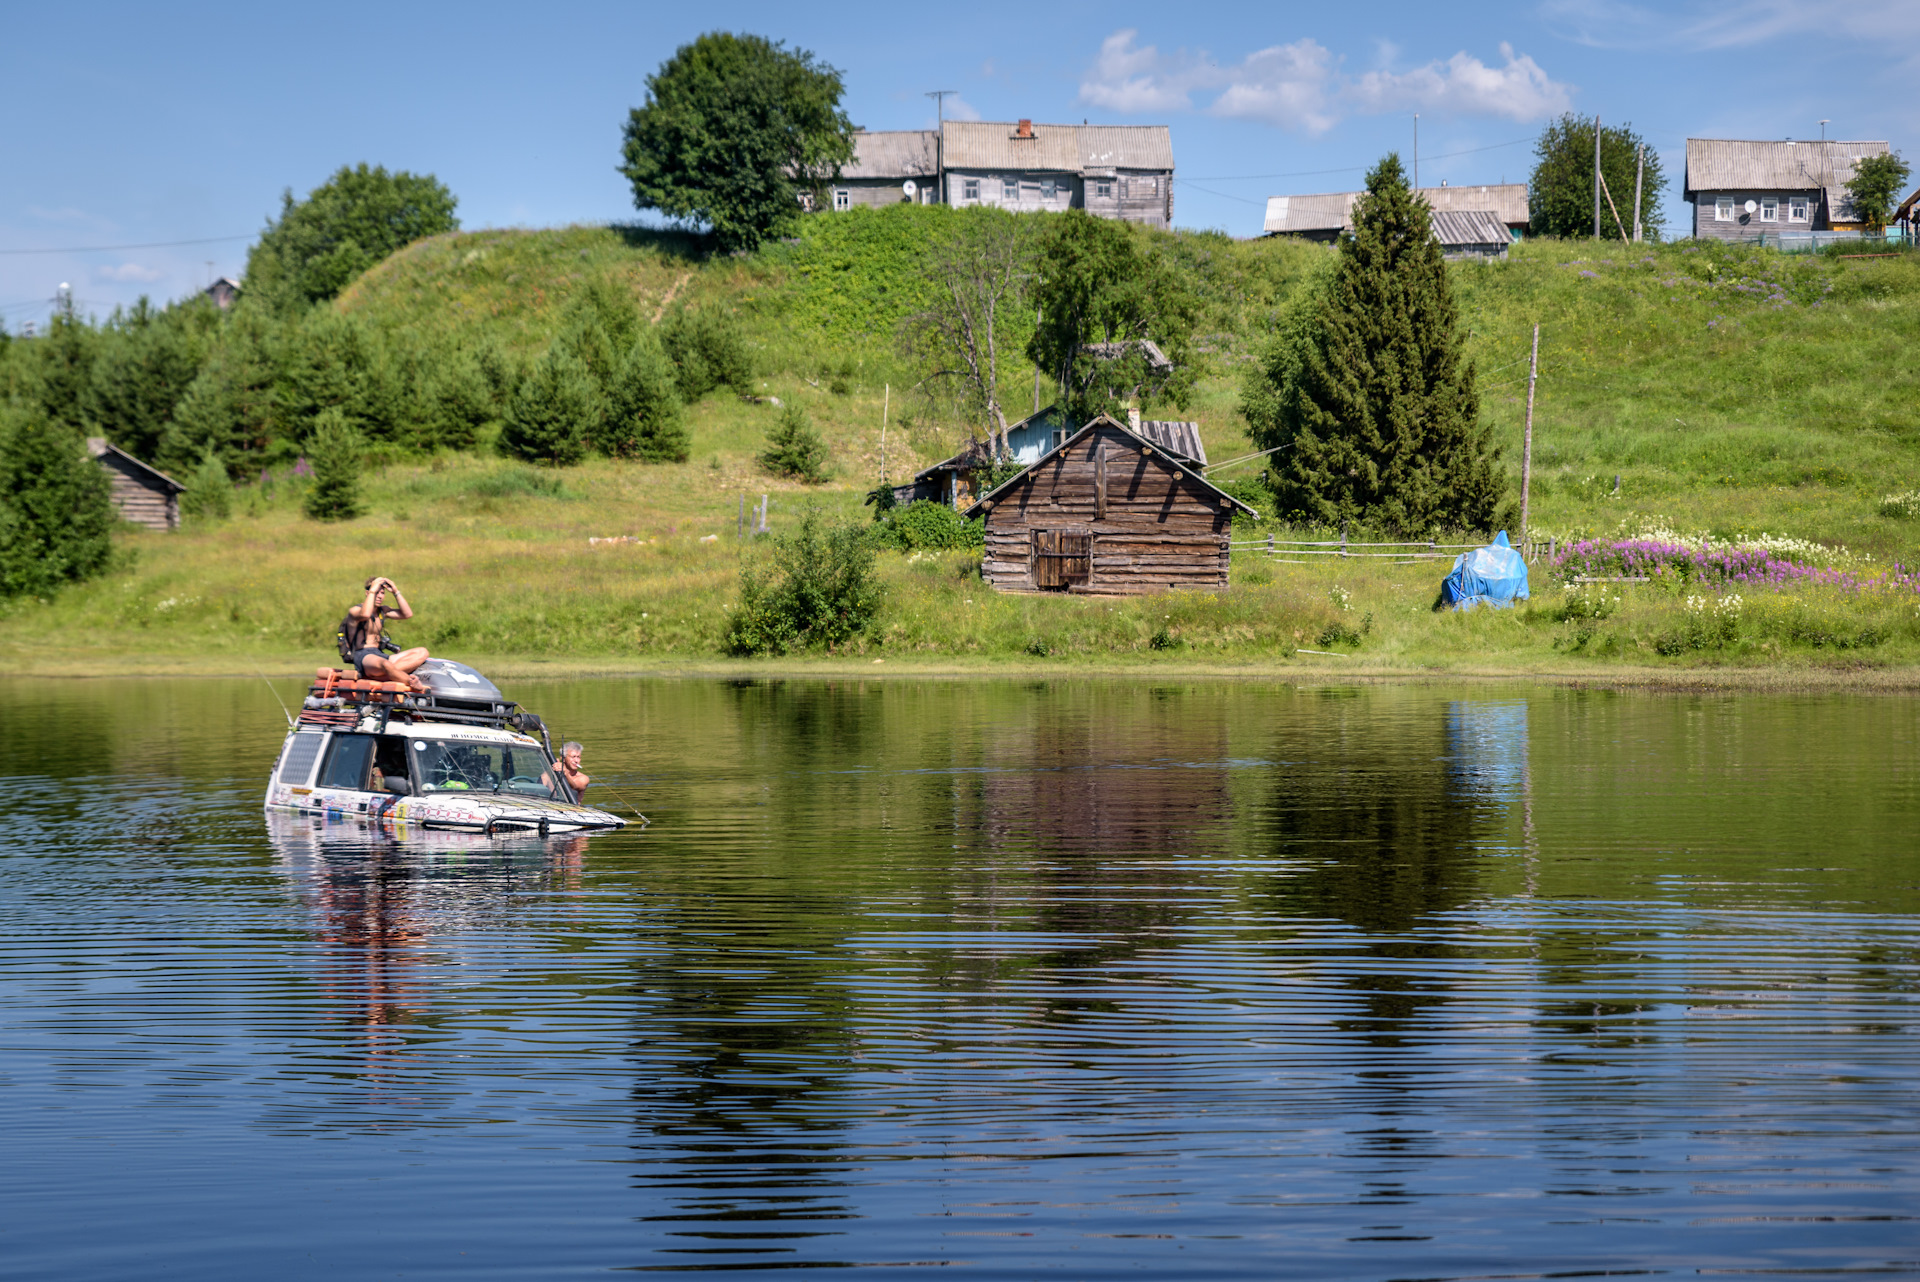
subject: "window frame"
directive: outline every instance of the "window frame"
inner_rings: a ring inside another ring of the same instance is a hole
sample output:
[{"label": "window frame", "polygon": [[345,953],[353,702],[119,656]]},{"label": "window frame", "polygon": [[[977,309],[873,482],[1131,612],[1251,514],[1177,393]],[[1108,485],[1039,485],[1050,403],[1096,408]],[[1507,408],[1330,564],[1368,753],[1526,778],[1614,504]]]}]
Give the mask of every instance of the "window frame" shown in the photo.
[{"label": "window frame", "polygon": [[1736,221],[1737,202],[1732,196],[1726,197],[1716,197],[1714,203],[1714,222],[1729,222]]},{"label": "window frame", "polygon": [[1042,178],[1039,183],[1039,193],[1041,201],[1051,201],[1057,197],[1059,184],[1058,180],[1051,178]]},{"label": "window frame", "polygon": [[962,200],[976,202],[980,201],[980,180],[976,178],[962,178]]},{"label": "window frame", "polygon": [[832,195],[832,207],[835,212],[848,212],[851,207],[851,189],[835,188]]},{"label": "window frame", "polygon": [[1772,197],[1764,197],[1759,200],[1758,220],[1765,223],[1775,223],[1779,222],[1780,203],[1778,198]]},{"label": "window frame", "polygon": [[1095,194],[1097,199],[1109,200],[1113,198],[1113,181],[1109,179],[1101,179],[1095,181]]},{"label": "window frame", "polygon": [[1804,196],[1790,196],[1787,200],[1787,216],[1785,220],[1790,223],[1810,223],[1812,202],[1810,197]]},{"label": "window frame", "polygon": [[1019,201],[1021,185],[1019,178],[1012,176],[1003,176],[1001,180],[1001,200],[1006,201]]}]

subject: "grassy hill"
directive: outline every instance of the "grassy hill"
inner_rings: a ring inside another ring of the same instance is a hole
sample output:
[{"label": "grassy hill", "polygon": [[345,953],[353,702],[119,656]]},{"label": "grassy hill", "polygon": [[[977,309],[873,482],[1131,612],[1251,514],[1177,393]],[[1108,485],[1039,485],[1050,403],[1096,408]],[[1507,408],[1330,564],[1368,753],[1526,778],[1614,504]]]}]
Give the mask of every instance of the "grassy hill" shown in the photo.
[{"label": "grassy hill", "polygon": [[[915,262],[954,210],[904,207],[807,220],[798,237],[752,257],[704,259],[684,236],[607,228],[460,232],[415,244],[368,272],[335,305],[374,324],[423,334],[490,335],[524,360],[545,350],[570,293],[596,277],[619,285],[649,320],[679,302],[730,309],[751,340],[761,396],[804,405],[831,442],[835,480],[813,489],[767,478],[753,462],[775,407],[718,394],[692,407],[693,455],[680,466],[593,462],[557,475],[457,455],[389,468],[369,480],[370,514],[340,527],[305,522],[289,489],[243,491],[233,520],[168,536],[128,534],[123,571],[48,603],[20,603],[0,623],[0,649],[19,670],[118,670],[127,664],[238,667],[247,655],[281,666],[325,659],[333,625],[367,573],[389,572],[407,587],[423,617],[401,635],[471,655],[679,662],[713,655],[744,550],[733,534],[741,506],[771,494],[776,529],[808,503],[853,516],[883,467],[896,480],[955,449],[967,430],[909,391],[916,379],[894,343],[900,322],[917,306]],[[1915,561],[1916,523],[1880,515],[1881,495],[1920,487],[1920,367],[1907,350],[1920,327],[1920,258],[1803,258],[1689,242],[1647,247],[1544,241],[1516,245],[1510,261],[1452,269],[1484,404],[1517,484],[1531,325],[1542,326],[1535,429],[1534,526],[1563,536],[1653,525],[1730,536],[1768,532],[1850,548],[1850,555]],[[1467,622],[1427,615],[1439,571],[1237,565],[1229,597],[1118,603],[999,597],[982,587],[965,556],[888,556],[882,570],[894,590],[871,648],[879,657],[985,661],[1272,662],[1349,619],[1372,618],[1354,663],[1396,668],[1514,666],[1556,671],[1585,662],[1554,648],[1568,630],[1544,593],[1533,615]],[[1250,451],[1237,390],[1277,315],[1329,266],[1332,250],[1295,243],[1176,233],[1153,238],[1202,296],[1209,366],[1191,407],[1215,460]],[[1888,616],[1876,663],[1920,656],[1911,618]],[[1814,650],[1765,649],[1758,638],[1737,660],[1823,662]],[[1032,369],[1016,356],[1005,379],[1016,407],[1031,398]],[[1186,648],[1172,657],[1148,643],[1171,630]],[[1678,606],[1648,601],[1647,630]]]}]

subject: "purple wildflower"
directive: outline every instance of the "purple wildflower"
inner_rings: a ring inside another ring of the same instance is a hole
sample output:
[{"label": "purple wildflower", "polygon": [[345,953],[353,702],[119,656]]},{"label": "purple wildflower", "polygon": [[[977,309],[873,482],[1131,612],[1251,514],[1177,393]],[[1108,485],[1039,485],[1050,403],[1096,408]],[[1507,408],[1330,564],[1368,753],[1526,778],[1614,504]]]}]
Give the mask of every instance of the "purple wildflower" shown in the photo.
[{"label": "purple wildflower", "polygon": [[308,461],[303,455],[298,458],[294,466],[292,475],[296,477],[307,477],[312,475],[312,468]]}]

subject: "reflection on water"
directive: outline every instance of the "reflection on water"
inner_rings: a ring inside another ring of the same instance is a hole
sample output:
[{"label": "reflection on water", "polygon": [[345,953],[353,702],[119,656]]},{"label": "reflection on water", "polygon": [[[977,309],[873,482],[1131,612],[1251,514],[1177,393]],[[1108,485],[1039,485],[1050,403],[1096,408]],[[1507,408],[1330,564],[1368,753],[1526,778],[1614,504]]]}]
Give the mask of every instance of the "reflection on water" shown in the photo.
[{"label": "reflection on water", "polygon": [[653,826],[566,840],[393,833],[259,812],[279,715],[257,683],[161,682],[11,688],[0,769],[9,842],[0,858],[0,1173],[12,1267],[25,1275],[479,1273],[931,1267],[1009,1277],[1119,1273],[1467,1278],[1642,1272],[1920,1273],[1913,1074],[1920,895],[1912,864],[1920,720],[1907,700],[1647,697],[1559,691],[1307,690],[1241,684],[709,682],[574,682],[515,692],[592,751],[597,780],[641,799]]}]

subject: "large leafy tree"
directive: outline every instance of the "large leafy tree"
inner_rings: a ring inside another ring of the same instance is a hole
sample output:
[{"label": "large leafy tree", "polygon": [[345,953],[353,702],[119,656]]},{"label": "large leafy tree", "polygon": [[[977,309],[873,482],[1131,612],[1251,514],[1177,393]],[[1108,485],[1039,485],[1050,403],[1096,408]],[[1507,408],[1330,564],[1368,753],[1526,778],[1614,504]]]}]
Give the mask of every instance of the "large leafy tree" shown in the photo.
[{"label": "large leafy tree", "polygon": [[1856,166],[1854,176],[1845,185],[1857,218],[1876,230],[1884,228],[1911,172],[1910,167],[1896,151],[1863,159]]},{"label": "large leafy tree", "polygon": [[1486,530],[1497,518],[1504,485],[1489,427],[1480,423],[1473,365],[1466,360],[1440,246],[1432,237],[1428,206],[1409,189],[1398,155],[1389,155],[1369,174],[1366,193],[1355,203],[1355,231],[1341,242],[1337,267],[1315,305],[1291,319],[1249,378],[1242,404],[1258,445],[1276,452],[1269,473],[1281,512],[1328,524],[1355,518],[1409,534],[1424,535],[1437,528]]},{"label": "large leafy tree", "polygon": [[821,189],[853,157],[852,126],[839,105],[844,86],[841,73],[810,54],[758,36],[714,32],[682,47],[649,78],[647,104],[631,111],[624,132],[622,173],[632,182],[636,208],[657,210],[674,219],[709,226],[721,251],[752,250],[800,211],[800,195]]},{"label": "large leafy tree", "polygon": [[[1594,121],[1567,114],[1548,124],[1535,144],[1536,162],[1529,179],[1529,214],[1534,234],[1572,237],[1593,235],[1594,171]],[[1631,240],[1637,155],[1643,149],[1645,169],[1641,179],[1640,217],[1645,235],[1657,235],[1660,222],[1659,201],[1665,180],[1657,152],[1628,127],[1601,126],[1601,173],[1605,183],[1601,198],[1601,238]]]},{"label": "large leafy tree", "polygon": [[[1068,417],[1077,423],[1114,410],[1118,402],[1130,400],[1143,410],[1163,401],[1184,407],[1198,372],[1191,339],[1198,316],[1198,301],[1169,263],[1146,246],[1144,232],[1127,223],[1072,210],[1051,219],[1043,236],[1033,296],[1041,316],[1027,351],[1033,361],[1056,379]],[[1154,361],[1144,342],[1151,341],[1171,364],[1170,369]]]},{"label": "large leafy tree", "polygon": [[364,271],[406,244],[458,228],[455,195],[434,177],[360,165],[342,168],[300,202],[286,191],[280,218],[271,221],[248,255],[246,292],[280,308],[332,299]]}]

